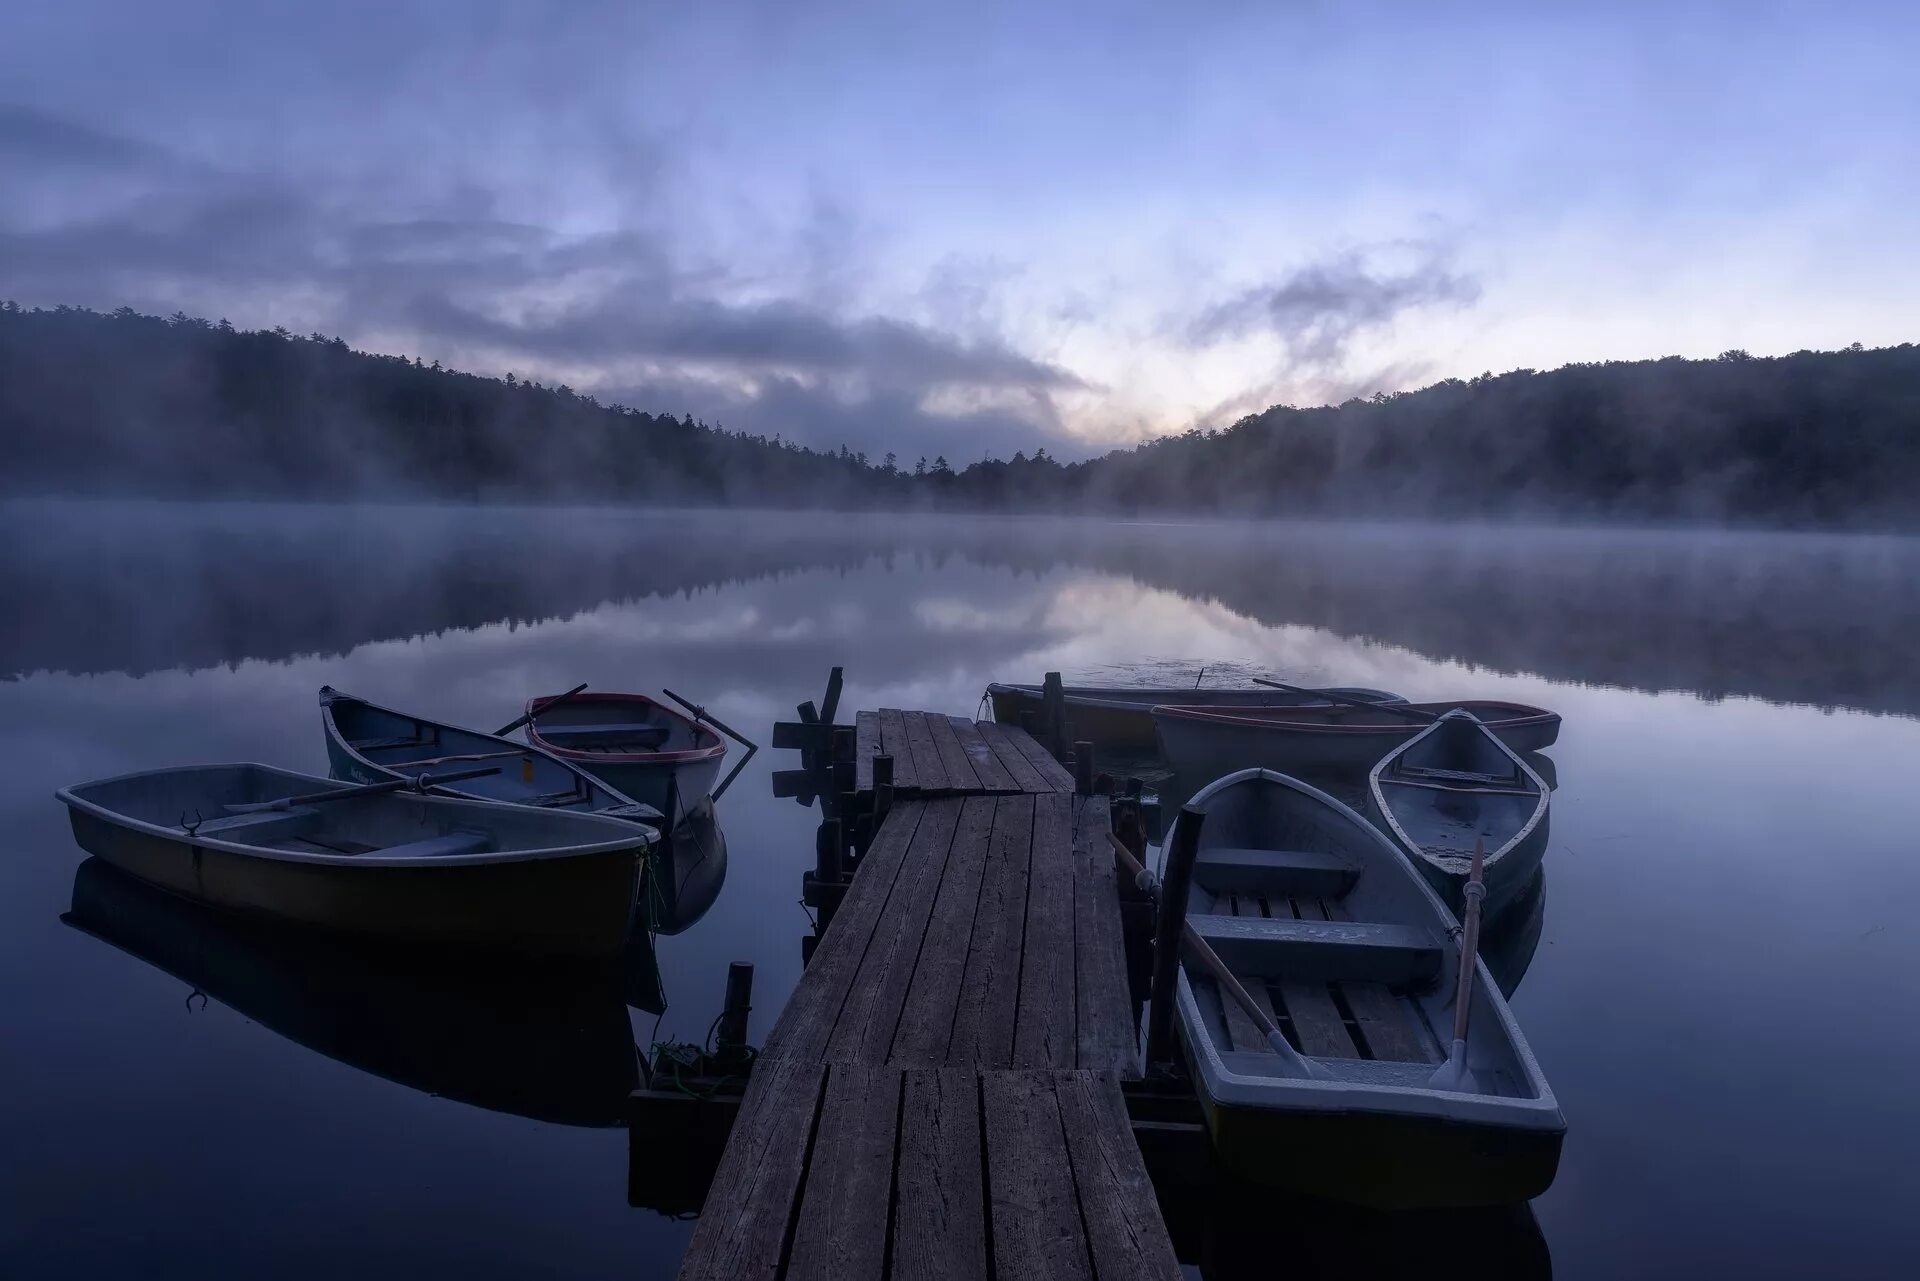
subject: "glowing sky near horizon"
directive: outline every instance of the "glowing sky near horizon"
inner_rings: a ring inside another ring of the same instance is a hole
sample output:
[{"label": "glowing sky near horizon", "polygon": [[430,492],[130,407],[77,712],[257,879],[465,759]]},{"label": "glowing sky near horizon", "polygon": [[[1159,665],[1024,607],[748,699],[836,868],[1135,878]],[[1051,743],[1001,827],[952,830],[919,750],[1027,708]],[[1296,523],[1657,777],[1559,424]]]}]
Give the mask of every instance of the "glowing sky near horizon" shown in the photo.
[{"label": "glowing sky near horizon", "polygon": [[519,5],[490,0],[292,5],[77,0],[0,15],[0,298],[229,316],[235,323],[337,333],[359,346],[558,382],[611,399],[821,444],[970,458],[1042,445],[1073,456],[1286,402],[1317,403],[1484,371],[1598,360],[1911,342],[1920,287],[1920,81],[1909,65],[1920,21],[1914,6],[1711,5],[1485,6],[1335,4]]}]

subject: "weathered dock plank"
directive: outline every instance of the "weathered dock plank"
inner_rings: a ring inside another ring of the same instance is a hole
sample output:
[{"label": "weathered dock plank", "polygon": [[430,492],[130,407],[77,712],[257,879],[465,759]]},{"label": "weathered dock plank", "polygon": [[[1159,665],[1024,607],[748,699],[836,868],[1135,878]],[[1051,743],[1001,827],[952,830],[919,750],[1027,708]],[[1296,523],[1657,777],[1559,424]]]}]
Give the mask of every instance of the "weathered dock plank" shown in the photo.
[{"label": "weathered dock plank", "polygon": [[874,711],[861,711],[856,714],[856,791],[870,791],[873,786],[872,758],[881,752],[882,735],[879,713]]},{"label": "weathered dock plank", "polygon": [[977,727],[984,740],[993,750],[998,761],[1008,773],[1019,791],[1027,793],[1038,793],[1057,790],[1046,781],[1014,741],[1016,735],[1031,740],[1031,736],[1017,730],[991,722],[980,722]]},{"label": "weathered dock plank", "polygon": [[980,895],[996,807],[995,797],[975,796],[964,801],[903,1012],[887,1060],[894,1065],[936,1067],[947,1062]]},{"label": "weathered dock plank", "polygon": [[834,1028],[925,811],[927,802],[899,802],[882,825],[832,923],[821,939],[801,983],[796,987],[760,1054],[762,1060],[792,1057],[821,1062]]},{"label": "weathered dock plank", "polygon": [[986,1281],[988,1270],[985,1194],[982,1177],[980,1093],[977,1075],[963,1071],[909,1071],[906,1077],[900,1136],[891,1275],[894,1281],[940,1278],[955,1281]]},{"label": "weathered dock plank", "polygon": [[1034,797],[1022,795],[998,798],[989,848],[989,861],[982,882],[961,992],[949,1047],[948,1064],[1001,1068],[1010,1066],[1018,1009],[1029,866],[1034,824]]},{"label": "weathered dock plank", "polygon": [[1000,762],[993,749],[983,737],[979,726],[969,718],[955,716],[948,718],[959,744],[965,752],[982,790],[995,793],[1020,791],[1012,776]]},{"label": "weathered dock plank", "polygon": [[919,789],[923,794],[942,795],[950,789],[944,765],[934,744],[928,722],[929,714],[921,711],[907,711],[902,714],[906,735],[914,760]]},{"label": "weathered dock plank", "polygon": [[983,1106],[989,1119],[986,1136],[991,1225],[996,1276],[1093,1280],[1091,1258],[1065,1142],[1053,1074],[1040,1072],[987,1072],[982,1078]]},{"label": "weathered dock plank", "polygon": [[1056,1092],[1066,1144],[1096,1273],[1101,1278],[1149,1278],[1170,1281],[1182,1275],[1170,1241],[1159,1225],[1157,1200],[1132,1137],[1119,1082],[1111,1073],[1076,1072],[1055,1077]]},{"label": "weathered dock plank", "polygon": [[934,713],[926,713],[926,721],[930,735],[944,771],[948,791],[970,794],[985,791],[967,754],[957,738],[951,718]]},{"label": "weathered dock plank", "polygon": [[826,1067],[813,1061],[767,1064],[754,1072],[706,1202],[729,1207],[727,1213],[702,1215],[690,1242],[679,1275],[686,1281],[702,1278],[737,1279],[778,1278],[786,1247],[791,1207],[799,1193]]},{"label": "weathered dock plank", "polygon": [[882,733],[881,750],[894,759],[894,782],[897,795],[909,796],[918,792],[920,784],[911,745],[907,736],[904,713],[898,709],[882,708],[878,713]]},{"label": "weathered dock plank", "polygon": [[1073,839],[1076,994],[1076,1064],[1081,1068],[1112,1071],[1124,1079],[1138,1079],[1138,1034],[1129,997],[1124,943],[1118,911],[1118,876],[1107,836],[1111,824],[1109,799],[1103,797],[1079,798]]},{"label": "weathered dock plank", "polygon": [[846,1276],[882,1276],[887,1252],[888,1213],[902,1084],[897,1073],[856,1065],[834,1065],[829,1070],[786,1276],[833,1281]]},{"label": "weathered dock plank", "polygon": [[1014,1067],[1069,1068],[1076,1066],[1076,1030],[1073,859],[1073,796],[1055,794],[1036,797],[1021,959],[1020,986],[1012,1061]]},{"label": "weathered dock plank", "polygon": [[901,1018],[964,801],[958,798],[927,801],[902,870],[863,958],[861,980],[851,986],[825,1051],[828,1062],[884,1063]]},{"label": "weathered dock plank", "polygon": [[1009,732],[1008,738],[1034,768],[1049,790],[1071,792],[1075,789],[1073,776],[1034,736],[1023,731]]}]

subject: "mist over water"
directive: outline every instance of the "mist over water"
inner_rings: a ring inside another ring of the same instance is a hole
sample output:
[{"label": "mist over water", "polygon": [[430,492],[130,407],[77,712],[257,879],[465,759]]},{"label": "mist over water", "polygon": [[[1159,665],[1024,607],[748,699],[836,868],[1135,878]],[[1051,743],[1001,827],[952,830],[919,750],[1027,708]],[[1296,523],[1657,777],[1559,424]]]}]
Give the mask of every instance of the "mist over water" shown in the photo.
[{"label": "mist over water", "polygon": [[[52,790],[89,777],[196,760],[250,760],[325,772],[314,693],[322,683],[462,724],[498,725],[530,695],[572,687],[677,691],[757,738],[845,664],[844,709],[897,705],[972,714],[989,680],[1037,680],[1045,670],[1112,683],[1227,683],[1247,675],[1542,703],[1564,714],[1541,938],[1512,1000],[1571,1125],[1559,1182],[1534,1207],[1559,1276],[1899,1274],[1912,1186],[1905,1143],[1920,1122],[1905,1068],[1919,1057],[1920,960],[1905,925],[1920,905],[1911,763],[1919,757],[1920,542],[1889,538],[1470,527],[1172,524],[595,510],[50,503],[0,505],[0,809],[12,856],[0,862],[0,991],[11,1017],[0,1073],[15,1119],[1,1162],[0,1240],[18,1275],[443,1273],[670,1277],[689,1228],[628,1201],[625,1133],[553,1123],[535,1099],[518,1111],[424,1050],[406,1068],[355,1062],[336,1035],[320,1051],[230,1003],[65,925],[80,859]],[[770,796],[767,774],[791,755],[763,751],[721,804],[733,862],[714,909],[657,949],[665,1015],[632,1014],[635,1041],[701,1038],[717,1010],[727,961],[757,965],[753,1039],[764,1037],[800,970],[800,873],[811,861],[813,813]]]}]

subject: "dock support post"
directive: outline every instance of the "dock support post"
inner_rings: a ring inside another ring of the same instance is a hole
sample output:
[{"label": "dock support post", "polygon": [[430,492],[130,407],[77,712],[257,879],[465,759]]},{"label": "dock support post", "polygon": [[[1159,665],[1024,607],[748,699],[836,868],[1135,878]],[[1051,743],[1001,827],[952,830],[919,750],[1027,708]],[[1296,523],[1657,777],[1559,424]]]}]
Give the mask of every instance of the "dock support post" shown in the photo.
[{"label": "dock support post", "polygon": [[1056,760],[1061,759],[1066,749],[1066,719],[1063,684],[1060,672],[1049,672],[1044,675],[1043,694],[1043,710],[1047,749]]},{"label": "dock support post", "polygon": [[751,1002],[754,968],[749,962],[734,962],[729,965],[723,1008],[716,1035],[717,1056],[723,1059],[737,1058],[745,1052]]},{"label": "dock support post", "polygon": [[855,790],[857,779],[857,742],[855,727],[835,726],[830,734],[833,789],[836,797]]},{"label": "dock support post", "polygon": [[843,845],[840,820],[828,817],[820,823],[816,833],[816,857],[815,876],[817,881],[827,884],[837,884],[844,878]]},{"label": "dock support post", "polygon": [[1083,797],[1092,795],[1094,788],[1094,751],[1092,742],[1082,740],[1074,742],[1074,773],[1076,794]]},{"label": "dock support post", "polygon": [[891,808],[894,797],[894,758],[889,754],[876,754],[872,760],[872,780],[874,799],[875,826],[884,821]]},{"label": "dock support post", "polygon": [[1183,807],[1174,827],[1161,883],[1158,919],[1154,940],[1153,973],[1149,1005],[1146,1062],[1150,1069],[1173,1060],[1173,1006],[1192,872],[1197,853],[1199,836],[1206,814],[1190,805]]}]

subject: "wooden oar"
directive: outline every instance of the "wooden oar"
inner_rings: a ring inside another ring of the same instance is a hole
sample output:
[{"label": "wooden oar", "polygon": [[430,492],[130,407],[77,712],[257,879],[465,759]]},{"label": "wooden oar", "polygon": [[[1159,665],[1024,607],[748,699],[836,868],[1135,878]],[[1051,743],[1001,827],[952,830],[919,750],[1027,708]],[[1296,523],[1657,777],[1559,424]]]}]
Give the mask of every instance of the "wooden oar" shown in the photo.
[{"label": "wooden oar", "polygon": [[281,798],[273,801],[257,803],[227,804],[223,808],[235,814],[287,810],[293,807],[325,803],[339,800],[377,795],[405,790],[425,790],[432,787],[500,773],[501,767],[495,767],[450,772],[437,775],[422,774],[412,778],[405,778]]},{"label": "wooden oar", "polygon": [[1466,1040],[1481,918],[1481,901],[1486,893],[1483,878],[1484,840],[1476,838],[1469,880],[1464,888],[1465,916],[1461,944],[1453,1034],[1447,1060],[1434,1073],[1429,1082],[1431,1088],[1465,1092],[1475,1092],[1475,1083],[1466,1061]]},{"label": "wooden oar", "polygon": [[495,737],[505,736],[529,723],[536,715],[550,710],[584,691],[588,688],[588,683],[584,682],[579,685],[552,699],[539,708],[538,712],[529,711],[494,732]]},{"label": "wooden oar", "polygon": [[[1270,1048],[1298,1074],[1317,1079],[1331,1079],[1331,1073],[1293,1049],[1265,1009],[1256,1002],[1217,954],[1190,926],[1183,924],[1182,943],[1210,971],[1219,987],[1228,994],[1260,1028]],[[1152,877],[1115,833],[1108,831],[1108,840],[1117,855],[1133,874],[1137,886],[1146,890],[1152,883]]]},{"label": "wooden oar", "polygon": [[1439,714],[1399,704],[1367,700],[1340,694],[1329,690],[1301,687],[1261,677],[1252,677],[1255,683],[1289,692],[1312,696],[1334,703],[1372,710],[1379,710],[1430,723],[1439,719]]}]

